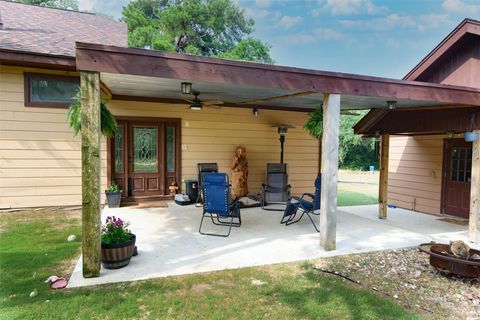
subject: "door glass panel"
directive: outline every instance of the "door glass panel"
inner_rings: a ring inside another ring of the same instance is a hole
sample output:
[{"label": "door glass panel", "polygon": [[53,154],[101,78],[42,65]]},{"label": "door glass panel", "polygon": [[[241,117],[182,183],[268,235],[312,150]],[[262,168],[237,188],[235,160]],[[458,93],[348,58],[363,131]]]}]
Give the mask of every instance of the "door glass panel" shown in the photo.
[{"label": "door glass panel", "polygon": [[471,182],[471,176],[472,148],[453,148],[452,150],[451,173],[451,180],[458,182]]},{"label": "door glass panel", "polygon": [[134,152],[133,159],[133,168],[134,172],[157,172],[158,161],[157,156],[157,128],[147,127],[133,127],[133,146]]},{"label": "door glass panel", "polygon": [[166,142],[166,164],[167,172],[175,172],[175,128],[173,127],[167,127]]},{"label": "door glass panel", "polygon": [[115,132],[114,138],[115,158],[115,172],[120,173],[124,171],[123,154],[123,126],[118,126]]}]

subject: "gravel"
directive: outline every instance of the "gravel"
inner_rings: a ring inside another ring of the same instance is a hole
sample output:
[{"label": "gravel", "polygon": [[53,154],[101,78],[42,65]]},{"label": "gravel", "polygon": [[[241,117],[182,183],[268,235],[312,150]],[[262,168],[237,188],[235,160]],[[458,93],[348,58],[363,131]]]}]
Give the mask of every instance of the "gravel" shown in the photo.
[{"label": "gravel", "polygon": [[371,289],[379,294],[387,295],[410,310],[424,317],[434,319],[480,319],[480,279],[470,279],[440,272],[429,264],[428,255],[421,253],[416,249],[401,249],[343,256],[319,260],[316,263],[316,267],[338,271],[360,282],[362,286]]}]

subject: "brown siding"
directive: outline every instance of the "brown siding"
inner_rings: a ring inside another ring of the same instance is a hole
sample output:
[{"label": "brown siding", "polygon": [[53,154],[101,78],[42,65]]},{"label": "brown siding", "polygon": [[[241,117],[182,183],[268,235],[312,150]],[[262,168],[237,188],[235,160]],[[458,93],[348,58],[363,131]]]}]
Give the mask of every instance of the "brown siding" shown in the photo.
[{"label": "brown siding", "polygon": [[391,136],[390,149],[389,176],[388,196],[390,204],[403,208],[423,212],[436,214],[440,213],[441,186],[442,178],[443,139],[445,135],[437,135],[435,136],[418,136],[414,137],[396,136]]},{"label": "brown siding", "polygon": [[[81,156],[80,137],[75,137],[66,123],[66,109],[50,108],[30,108],[24,106],[23,72],[43,72],[57,74],[68,74],[68,73],[16,67],[0,66],[0,208],[17,207],[76,205],[81,204]],[[275,128],[271,128],[271,124],[284,123],[295,125],[295,129],[289,130],[285,147],[286,151],[285,156],[289,165],[290,179],[294,193],[298,194],[312,189],[314,179],[318,170],[319,143],[303,131],[302,127],[307,118],[307,113],[281,112],[261,110],[258,118],[253,117],[252,110],[228,108],[191,111],[181,105],[164,105],[156,103],[121,101],[110,101],[109,106],[115,115],[146,117],[166,117],[182,119],[182,178],[196,178],[196,162],[218,162],[221,170],[227,172],[236,146],[243,145],[247,147],[247,155],[250,167],[249,186],[251,191],[259,191],[264,178],[264,171],[267,162],[275,162],[279,160],[279,142]],[[103,141],[102,146],[102,185],[106,186],[106,145]]]},{"label": "brown siding", "polygon": [[416,80],[422,81],[434,83],[464,86],[478,88],[480,87],[480,40],[478,36],[467,36],[462,39],[451,49],[442,57],[437,61],[423,74]]}]

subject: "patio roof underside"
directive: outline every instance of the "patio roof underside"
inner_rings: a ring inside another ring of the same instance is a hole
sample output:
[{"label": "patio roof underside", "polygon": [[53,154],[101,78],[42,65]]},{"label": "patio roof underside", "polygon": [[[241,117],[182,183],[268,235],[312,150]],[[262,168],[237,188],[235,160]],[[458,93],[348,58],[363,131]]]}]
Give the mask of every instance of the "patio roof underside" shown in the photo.
[{"label": "patio roof underside", "polygon": [[187,96],[181,93],[181,82],[191,82],[194,90],[200,92],[199,99],[203,101],[210,100],[219,100],[224,102],[223,107],[252,107],[281,110],[310,111],[323,102],[323,94],[330,93],[341,94],[341,106],[342,110],[381,108],[387,108],[387,101],[395,100],[397,108],[462,105],[480,105],[480,90],[411,81],[399,80],[276,66],[192,56],[148,50],[77,43],[76,65],[79,71],[95,71],[100,73],[102,81],[111,92],[113,99],[125,100],[154,101],[166,103],[187,105],[186,99],[192,99],[193,95]]}]

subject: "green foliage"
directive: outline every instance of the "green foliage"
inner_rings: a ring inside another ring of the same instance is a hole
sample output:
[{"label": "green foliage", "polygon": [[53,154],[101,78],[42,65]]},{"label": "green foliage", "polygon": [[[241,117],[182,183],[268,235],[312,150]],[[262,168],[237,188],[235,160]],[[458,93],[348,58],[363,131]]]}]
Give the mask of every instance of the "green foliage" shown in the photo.
[{"label": "green foliage", "polygon": [[375,151],[375,138],[364,138],[354,133],[353,126],[369,111],[354,111],[360,114],[358,115],[342,115],[340,121],[339,157],[339,166],[342,168],[368,170],[370,165],[375,165],[378,169]]},{"label": "green foliage", "polygon": [[56,8],[66,9],[73,10],[77,10],[79,9],[78,4],[78,0],[19,0],[15,2],[18,2],[42,6]]},{"label": "green foliage", "polygon": [[124,221],[120,218],[116,218],[115,216],[108,216],[105,223],[102,227],[101,232],[102,230],[101,239],[102,244],[122,244],[128,242],[131,238],[131,234],[128,228],[129,224],[128,222]]},{"label": "green foliage", "polygon": [[119,185],[114,182],[112,182],[110,186],[106,189],[106,192],[120,192],[123,190],[121,190]]},{"label": "green foliage", "polygon": [[257,39],[252,38],[248,37],[248,38],[242,40],[231,50],[223,54],[218,55],[219,57],[234,60],[252,61],[267,64],[274,64],[274,60],[269,55],[270,46]]},{"label": "green foliage", "polygon": [[304,128],[309,134],[317,139],[321,139],[321,138],[323,131],[323,109],[322,105],[316,107],[314,111],[311,113],[309,118],[305,124],[304,123]]},{"label": "green foliage", "polygon": [[[68,123],[73,130],[75,135],[79,133],[81,129],[81,114],[80,116],[81,106],[80,94],[78,91],[75,97],[75,101],[71,104],[67,112],[67,119]],[[108,109],[104,101],[101,101],[101,130],[102,134],[106,137],[112,137],[115,133],[117,127],[117,123],[115,118],[112,114]]]},{"label": "green foliage", "polygon": [[[375,152],[375,142],[373,138],[364,138],[354,134],[353,127],[368,111],[359,111],[357,115],[342,115],[340,119],[339,155],[339,164],[340,168],[367,170],[371,164],[378,167]],[[304,126],[304,128],[309,134],[320,140],[323,132],[323,110],[322,106],[318,106],[311,114]]]},{"label": "green foliage", "polygon": [[136,47],[145,47],[158,50],[173,51],[190,54],[209,56],[214,56],[265,63],[274,63],[269,54],[270,47],[257,39],[243,38],[253,31],[254,20],[244,16],[244,11],[236,6],[232,0],[136,0],[130,2],[122,9],[122,21],[128,24],[129,40],[129,46]]}]

